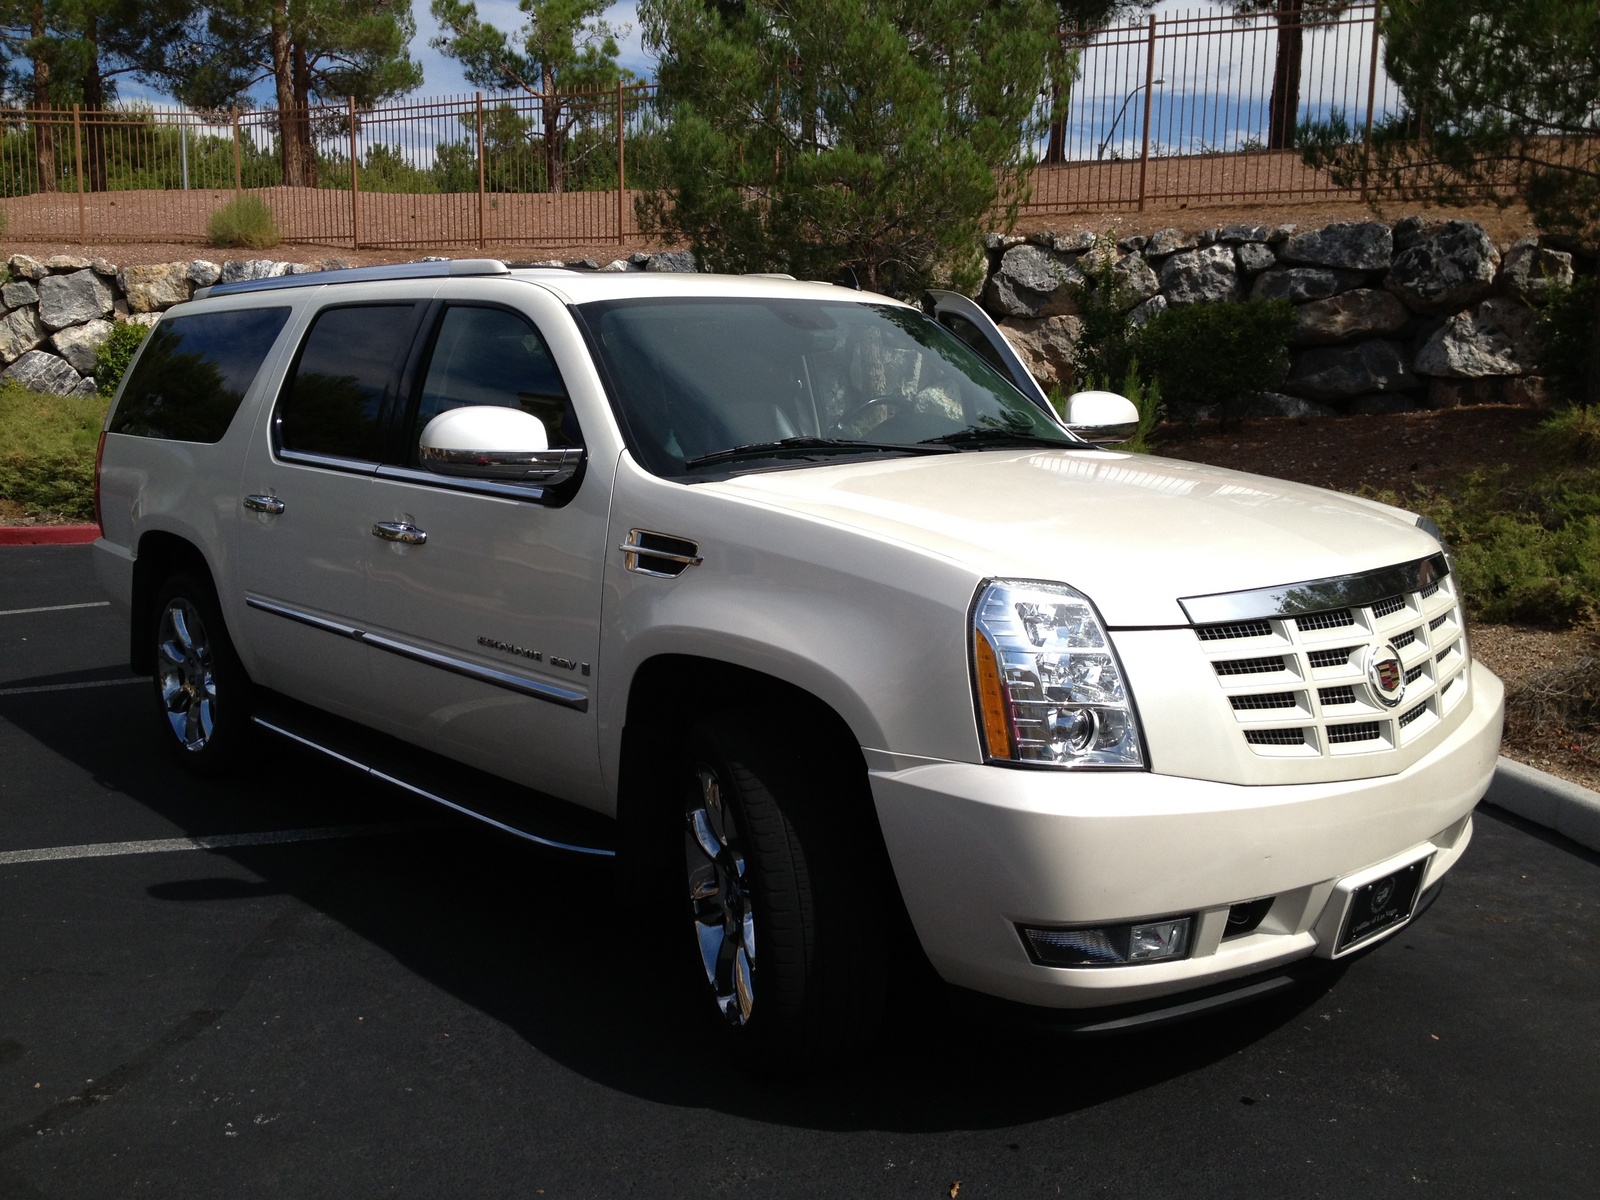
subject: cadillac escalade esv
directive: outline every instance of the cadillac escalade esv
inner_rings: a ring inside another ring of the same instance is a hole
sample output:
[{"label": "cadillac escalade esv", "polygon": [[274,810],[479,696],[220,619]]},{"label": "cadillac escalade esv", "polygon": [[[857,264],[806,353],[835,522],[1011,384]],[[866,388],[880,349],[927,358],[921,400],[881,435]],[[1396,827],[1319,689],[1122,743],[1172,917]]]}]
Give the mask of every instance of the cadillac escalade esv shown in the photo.
[{"label": "cadillac escalade esv", "polygon": [[683,962],[741,1056],[763,1068],[810,1065],[863,1044],[880,1022],[891,964],[914,958],[948,985],[1086,1029],[1121,1029],[1286,987],[1308,960],[1345,958],[1390,937],[1424,908],[1462,852],[1497,759],[1503,688],[1469,653],[1463,603],[1446,550],[1428,521],[1367,499],[1113,449],[1137,415],[1122,397],[1080,392],[1060,418],[982,310],[957,295],[931,293],[926,310],[851,289],[768,277],[575,272],[470,260],[292,276],[202,289],[155,325],[117,393],[100,447],[98,574],[129,619],[131,665],[150,677],[163,735],[195,771],[235,770],[278,735],[535,842],[623,858],[623,923]]}]

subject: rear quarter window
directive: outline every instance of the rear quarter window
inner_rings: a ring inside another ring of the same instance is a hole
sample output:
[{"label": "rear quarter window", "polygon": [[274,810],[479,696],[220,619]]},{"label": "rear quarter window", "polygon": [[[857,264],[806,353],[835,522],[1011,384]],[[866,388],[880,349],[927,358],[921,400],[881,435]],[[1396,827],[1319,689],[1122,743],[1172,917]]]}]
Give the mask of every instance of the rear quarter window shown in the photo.
[{"label": "rear quarter window", "polygon": [[152,330],[127,381],[107,430],[111,433],[211,444],[221,440],[291,311],[287,306],[194,314],[164,319]]}]

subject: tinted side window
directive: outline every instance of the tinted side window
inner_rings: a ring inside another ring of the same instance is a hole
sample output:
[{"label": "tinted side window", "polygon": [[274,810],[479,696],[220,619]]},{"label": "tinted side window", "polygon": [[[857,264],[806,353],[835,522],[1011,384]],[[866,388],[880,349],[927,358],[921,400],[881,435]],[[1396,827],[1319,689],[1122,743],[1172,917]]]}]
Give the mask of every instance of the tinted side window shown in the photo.
[{"label": "tinted side window", "polygon": [[280,400],[276,419],[280,449],[374,461],[381,457],[384,408],[397,383],[401,361],[410,344],[415,305],[358,306],[330,309],[319,314],[306,338],[295,369]]},{"label": "tinted side window", "polygon": [[494,405],[518,408],[542,420],[550,448],[579,447],[581,440],[563,382],[544,340],[524,318],[504,310],[454,305],[446,310],[436,339],[409,442],[413,464],[419,435],[433,417],[455,408],[478,405]]},{"label": "tinted side window", "polygon": [[151,332],[110,423],[110,432],[191,442],[214,443],[221,439],[290,313],[288,306],[198,314],[164,319]]}]

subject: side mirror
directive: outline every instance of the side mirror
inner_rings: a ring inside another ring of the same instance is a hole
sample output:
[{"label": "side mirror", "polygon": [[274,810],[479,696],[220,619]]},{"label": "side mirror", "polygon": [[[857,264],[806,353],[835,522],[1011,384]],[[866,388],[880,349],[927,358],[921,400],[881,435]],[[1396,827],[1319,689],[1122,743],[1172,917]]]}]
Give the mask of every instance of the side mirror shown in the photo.
[{"label": "side mirror", "polygon": [[419,463],[424,469],[439,475],[551,487],[571,480],[584,459],[582,449],[550,449],[545,426],[539,419],[519,409],[484,404],[448,410],[431,419],[419,438]]},{"label": "side mirror", "polygon": [[1139,425],[1139,413],[1134,404],[1122,395],[1107,391],[1086,391],[1074,393],[1067,399],[1065,423],[1072,432],[1092,444],[1103,446],[1125,441],[1136,433]]}]

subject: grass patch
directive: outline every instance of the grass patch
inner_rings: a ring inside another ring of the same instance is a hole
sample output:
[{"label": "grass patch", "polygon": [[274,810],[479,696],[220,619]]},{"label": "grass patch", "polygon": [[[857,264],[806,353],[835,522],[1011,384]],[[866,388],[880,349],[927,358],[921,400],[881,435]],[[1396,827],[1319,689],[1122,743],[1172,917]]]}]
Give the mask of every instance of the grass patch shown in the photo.
[{"label": "grass patch", "polygon": [[8,512],[20,508],[24,516],[93,521],[93,478],[95,451],[109,402],[101,397],[67,397],[37,394],[14,384],[0,385],[0,501]]},{"label": "grass patch", "polygon": [[263,249],[279,244],[282,239],[271,210],[259,197],[247,194],[240,196],[217,209],[212,213],[207,223],[208,238],[213,246],[221,248],[241,247],[253,249]]},{"label": "grass patch", "polygon": [[1600,621],[1600,475],[1591,463],[1597,419],[1585,410],[1573,408],[1552,416],[1528,435],[1547,455],[1546,465],[1537,472],[1507,468],[1473,471],[1451,486],[1409,497],[1379,492],[1376,498],[1424,512],[1438,523],[1453,551],[1472,617],[1486,621],[1561,629]]}]

